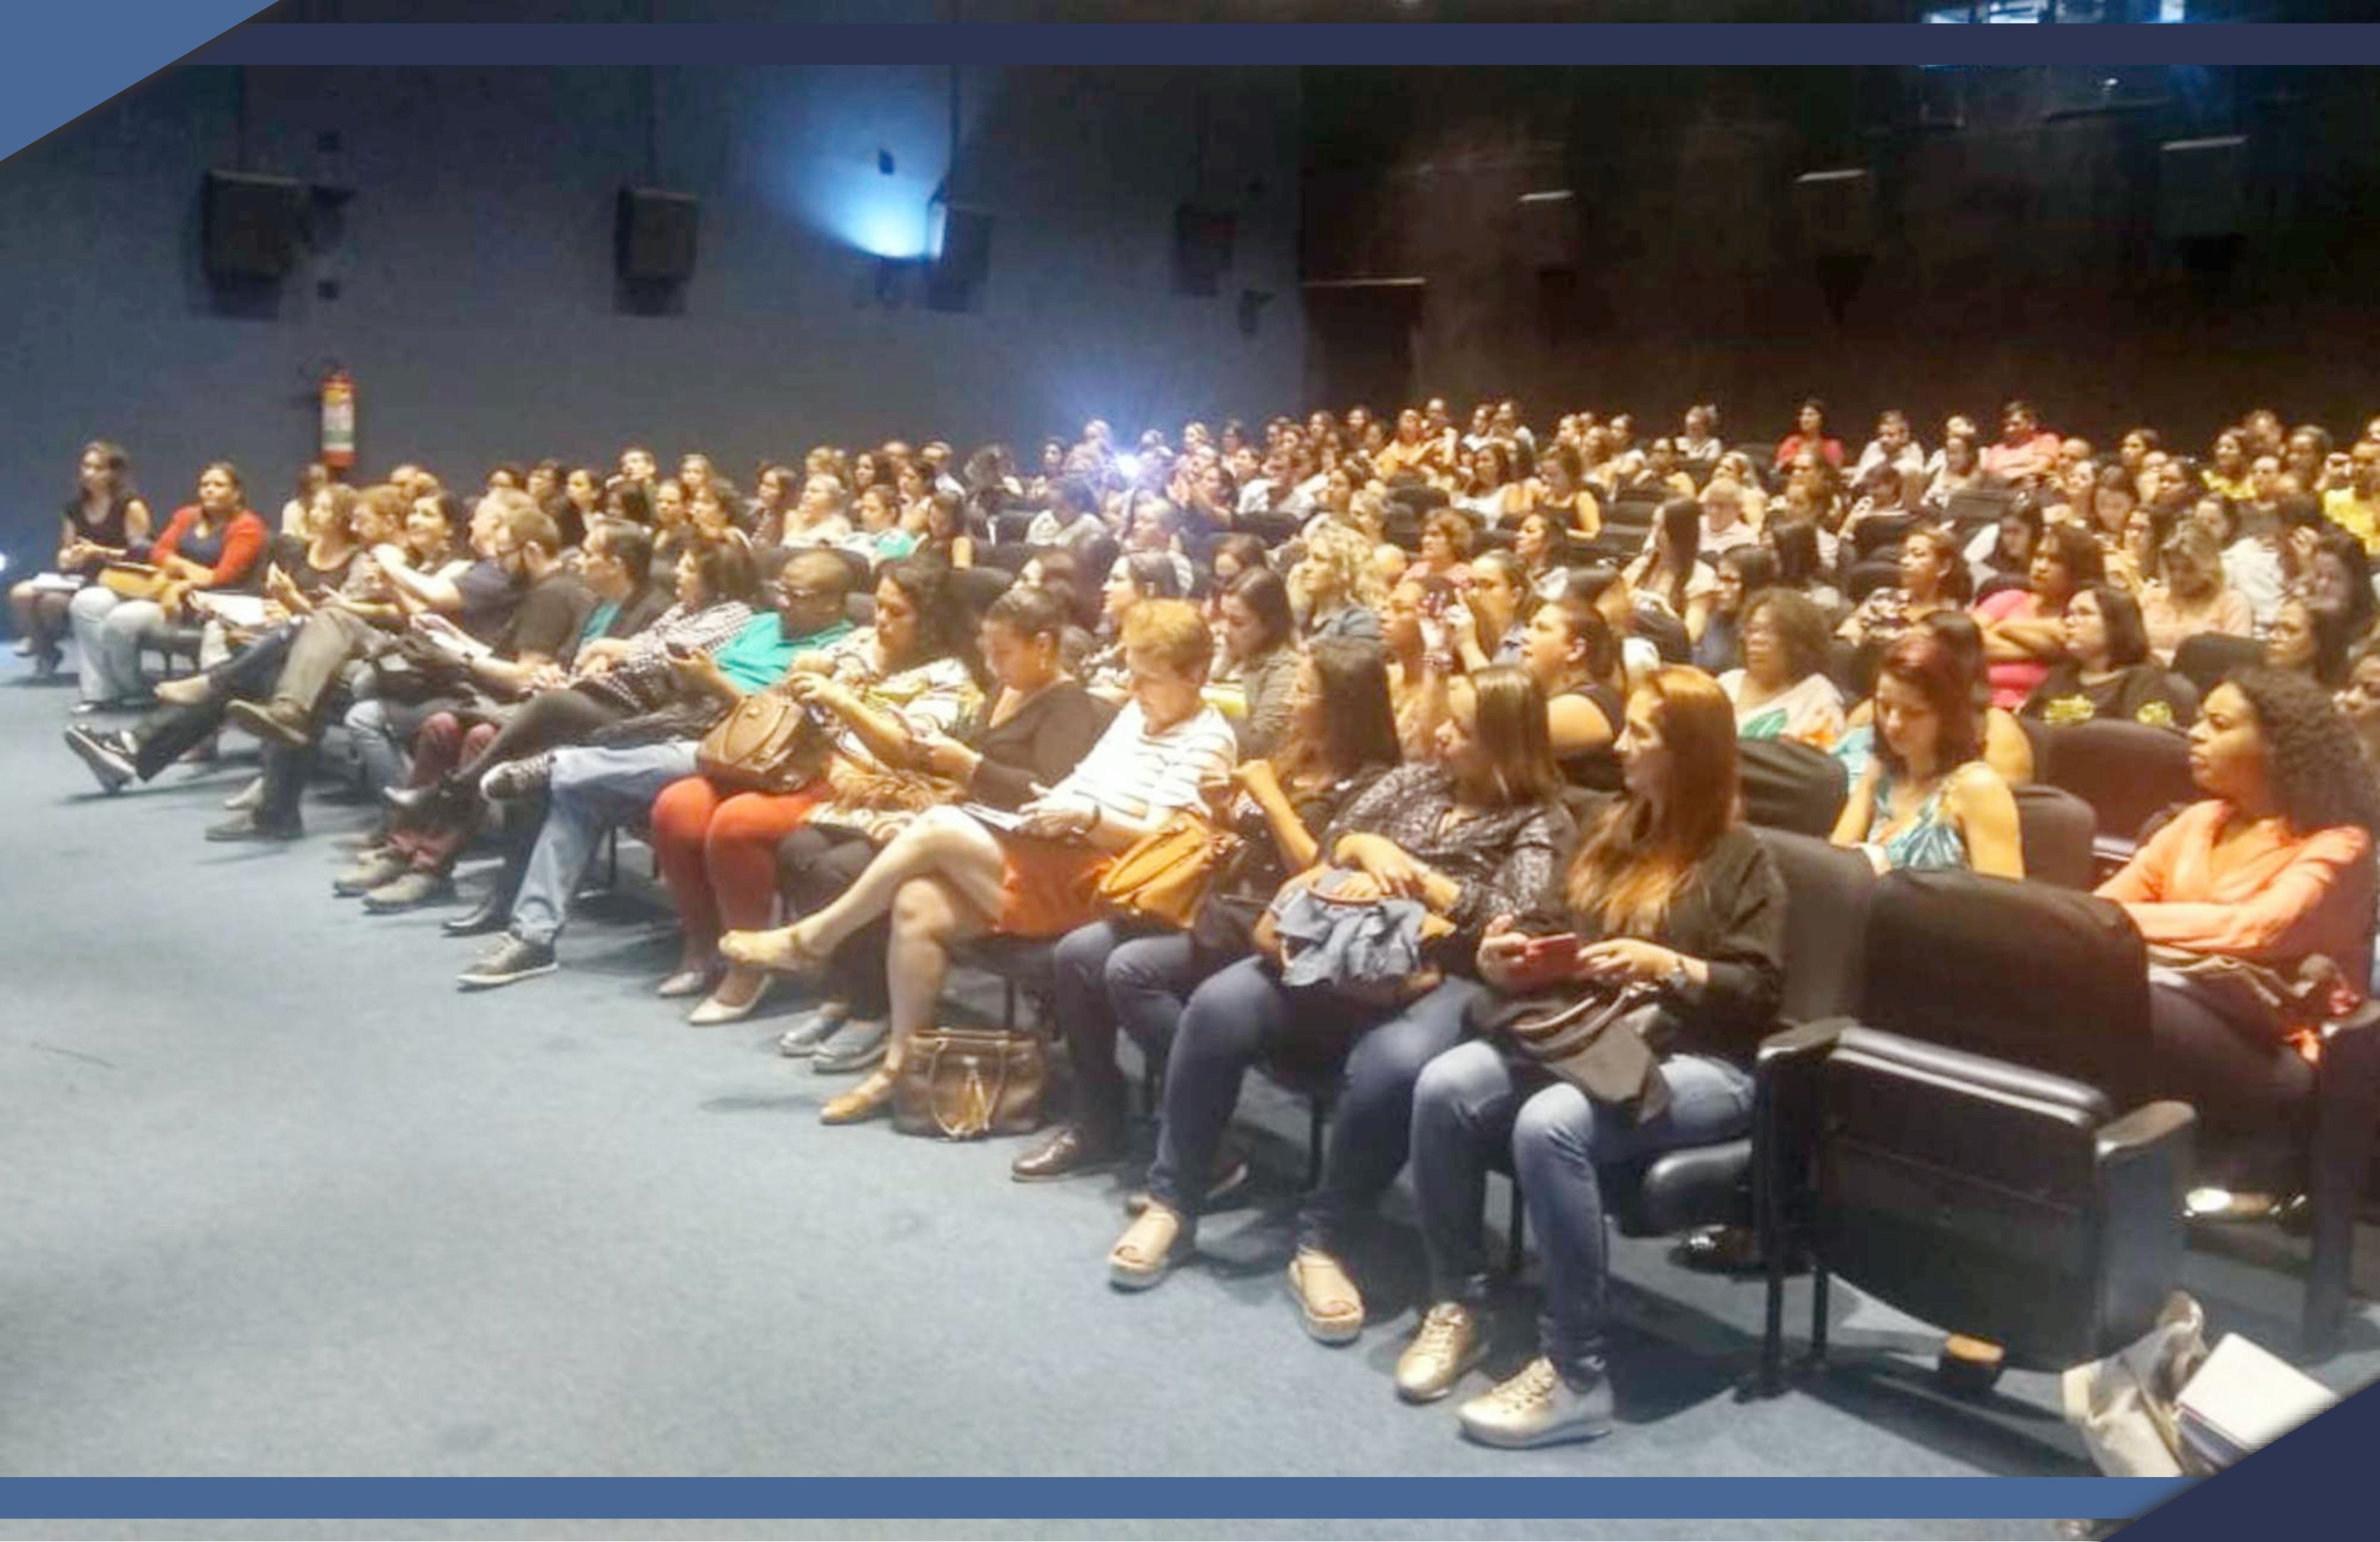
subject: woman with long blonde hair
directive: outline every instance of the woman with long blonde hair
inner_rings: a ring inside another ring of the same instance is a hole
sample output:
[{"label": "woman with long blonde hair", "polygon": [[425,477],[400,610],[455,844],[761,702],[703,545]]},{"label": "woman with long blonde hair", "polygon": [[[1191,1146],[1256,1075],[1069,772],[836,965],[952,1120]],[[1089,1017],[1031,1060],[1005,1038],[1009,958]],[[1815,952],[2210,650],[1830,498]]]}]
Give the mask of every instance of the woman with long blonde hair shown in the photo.
[{"label": "woman with long blonde hair", "polygon": [[1489,1280],[1482,1228],[1487,1174],[1507,1148],[1540,1242],[1545,1280],[1537,1358],[1460,1411],[1462,1433],[1485,1444],[1517,1448],[1590,1439],[1609,1431],[1613,1400],[1603,1360],[1608,1262],[1597,1164],[1731,1139],[1750,1128],[1754,1057],[1780,1002],[1786,892],[1767,850],[1741,821],[1736,793],[1736,728],[1731,704],[1706,674],[1686,667],[1656,670],[1629,700],[1622,739],[1625,791],[1592,820],[1548,916],[1497,918],[1484,935],[1476,962],[1488,990],[1505,996],[1606,992],[1638,984],[1653,989],[1661,1032],[1652,1037],[1669,1101],[1639,1117],[1599,1102],[1498,1037],[1474,1038],[1438,1056],[1423,1071],[1413,1099],[1412,1162],[1431,1274],[1431,1305],[1394,1372],[1401,1397],[1429,1402],[1451,1393],[1487,1351]]}]

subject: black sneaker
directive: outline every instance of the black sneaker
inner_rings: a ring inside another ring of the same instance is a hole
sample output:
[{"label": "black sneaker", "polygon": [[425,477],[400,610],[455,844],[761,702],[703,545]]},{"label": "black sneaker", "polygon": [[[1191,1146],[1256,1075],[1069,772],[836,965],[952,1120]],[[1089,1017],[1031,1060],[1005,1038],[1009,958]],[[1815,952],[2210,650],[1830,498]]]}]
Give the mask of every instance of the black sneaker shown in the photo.
[{"label": "black sneaker", "polygon": [[119,745],[120,735],[103,736],[79,726],[67,729],[64,736],[67,744],[86,764],[98,781],[103,792],[114,795],[137,777],[137,769],[131,758]]},{"label": "black sneaker", "polygon": [[552,947],[507,935],[502,941],[457,977],[459,985],[469,990],[493,989],[556,971],[558,965]]}]

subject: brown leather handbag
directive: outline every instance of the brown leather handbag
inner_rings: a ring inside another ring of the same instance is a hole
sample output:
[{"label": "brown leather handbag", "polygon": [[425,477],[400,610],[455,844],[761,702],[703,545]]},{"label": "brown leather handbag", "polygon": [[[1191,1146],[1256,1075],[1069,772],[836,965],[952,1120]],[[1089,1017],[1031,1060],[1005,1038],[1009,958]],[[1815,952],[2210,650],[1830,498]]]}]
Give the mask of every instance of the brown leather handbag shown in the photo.
[{"label": "brown leather handbag", "polygon": [[820,775],[832,750],[832,740],[803,704],[777,690],[750,693],[701,740],[696,754],[698,771],[722,786],[757,792],[787,793],[805,785]]},{"label": "brown leather handbag", "polygon": [[893,1122],[902,1133],[953,1140],[1027,1134],[1039,1127],[1049,1067],[1042,1039],[1033,1035],[992,1027],[934,1027],[915,1035],[896,1077],[893,1094]]},{"label": "brown leather handbag", "polygon": [[1115,856],[1102,871],[1095,893],[1101,907],[1118,917],[1176,929],[1189,929],[1219,879],[1239,854],[1243,843],[1235,833],[1219,830],[1194,813],[1184,810]]}]

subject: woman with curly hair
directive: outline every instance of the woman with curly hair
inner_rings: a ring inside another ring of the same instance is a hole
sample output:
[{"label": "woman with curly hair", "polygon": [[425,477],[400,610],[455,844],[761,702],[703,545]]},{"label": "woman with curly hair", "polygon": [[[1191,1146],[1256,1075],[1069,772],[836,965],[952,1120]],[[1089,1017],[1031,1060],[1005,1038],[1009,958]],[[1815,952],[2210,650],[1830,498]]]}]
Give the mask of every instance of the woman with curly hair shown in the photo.
[{"label": "woman with curly hair", "polygon": [[[2153,1093],[2190,1100],[2216,1149],[2286,1147],[2309,1111],[2321,1023],[2362,999],[2371,970],[2374,898],[2373,832],[2380,819],[2380,795],[2352,728],[2324,688],[2305,677],[2265,668],[2241,671],[2211,693],[2190,736],[2192,778],[2208,796],[2168,822],[2097,893],[2120,905],[2151,945]],[[2192,1207],[2222,1213],[2261,1213],[2270,1201],[2247,1196]],[[2259,988],[2317,980],[2321,988],[2302,994]]]}]

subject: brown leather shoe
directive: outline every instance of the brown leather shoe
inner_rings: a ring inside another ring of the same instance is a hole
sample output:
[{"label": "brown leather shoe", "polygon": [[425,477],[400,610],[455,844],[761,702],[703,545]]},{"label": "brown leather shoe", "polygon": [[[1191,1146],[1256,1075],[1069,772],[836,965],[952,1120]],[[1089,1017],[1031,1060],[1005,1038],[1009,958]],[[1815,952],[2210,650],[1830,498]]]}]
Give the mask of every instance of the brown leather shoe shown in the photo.
[{"label": "brown leather shoe", "polygon": [[1012,1179],[1020,1182],[1050,1181],[1114,1166],[1123,1157],[1123,1143],[1120,1136],[1071,1123],[1062,1126],[1039,1146],[1017,1158],[1012,1165]]}]

